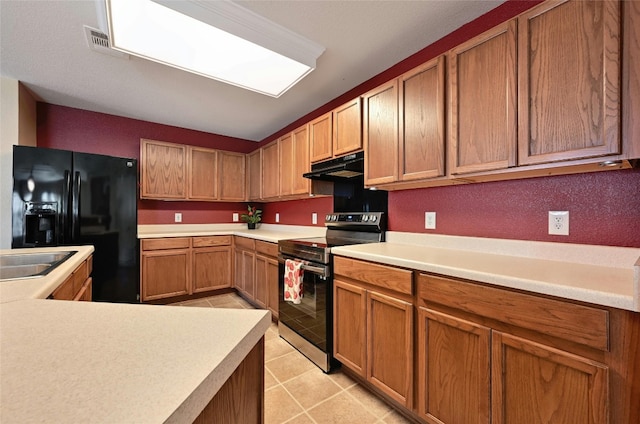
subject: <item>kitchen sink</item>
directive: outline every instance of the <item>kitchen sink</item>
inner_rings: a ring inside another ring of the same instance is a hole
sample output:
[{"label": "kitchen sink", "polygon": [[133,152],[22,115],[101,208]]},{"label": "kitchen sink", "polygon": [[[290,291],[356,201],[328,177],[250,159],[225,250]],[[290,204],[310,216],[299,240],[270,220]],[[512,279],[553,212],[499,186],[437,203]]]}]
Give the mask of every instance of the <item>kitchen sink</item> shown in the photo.
[{"label": "kitchen sink", "polygon": [[64,251],[62,252],[9,254],[0,256],[0,281],[13,279],[34,278],[44,276],[75,254],[77,251]]}]

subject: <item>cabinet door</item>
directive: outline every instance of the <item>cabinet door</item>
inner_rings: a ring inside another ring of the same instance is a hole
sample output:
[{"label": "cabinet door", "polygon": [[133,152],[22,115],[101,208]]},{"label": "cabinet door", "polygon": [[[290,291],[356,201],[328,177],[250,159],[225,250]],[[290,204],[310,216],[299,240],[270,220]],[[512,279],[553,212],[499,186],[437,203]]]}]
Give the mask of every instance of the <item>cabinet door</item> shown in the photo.
[{"label": "cabinet door", "polygon": [[640,60],[637,60],[640,56],[640,2],[634,1],[626,1],[622,3],[624,8],[623,12],[624,20],[623,26],[624,32],[622,44],[623,48],[622,67],[622,109],[623,113],[622,122],[622,135],[624,142],[624,153],[627,158],[640,158],[640,119],[636,119],[640,114]]},{"label": "cabinet door", "polygon": [[272,312],[274,318],[278,319],[279,313],[279,265],[277,259],[268,257],[266,267],[267,267],[266,274],[268,295],[267,296],[268,301],[267,304],[268,309]]},{"label": "cabinet door", "polygon": [[193,293],[216,289],[230,287],[231,285],[231,251],[230,247],[210,247],[208,248],[201,248],[193,249],[193,268],[192,272],[193,278]]},{"label": "cabinet door", "polygon": [[292,194],[293,190],[293,139],[292,132],[278,139],[279,169],[278,175],[280,179],[279,188],[280,188],[279,193],[282,196],[287,196]]},{"label": "cabinet door", "polygon": [[483,326],[448,315],[421,307],[418,311],[418,375],[417,379],[418,391],[417,409],[420,416],[429,422],[440,423],[490,423],[490,329]]},{"label": "cabinet door", "polygon": [[333,112],[333,156],[338,156],[347,153],[362,149],[362,121],[361,100],[359,97],[337,108]]},{"label": "cabinet door", "polygon": [[178,250],[148,251],[142,253],[142,299],[143,301],[188,294],[190,294],[190,252],[187,248]]},{"label": "cabinet door", "polygon": [[245,155],[238,153],[218,151],[219,161],[219,186],[220,200],[229,201],[245,201]]},{"label": "cabinet door", "polygon": [[247,192],[249,201],[259,201],[262,196],[262,149],[259,149],[247,155],[247,163],[248,179],[247,177],[248,187]]},{"label": "cabinet door", "polygon": [[413,406],[413,305],[407,302],[374,292],[368,291],[367,296],[367,379],[375,386],[400,403],[409,408]]},{"label": "cabinet door", "polygon": [[448,55],[449,79],[449,134],[450,140],[449,153],[451,174],[458,174],[506,168],[515,165],[516,135],[517,118],[516,113],[516,21],[512,20],[500,25],[473,39],[451,50]]},{"label": "cabinet door", "polygon": [[188,163],[189,167],[188,194],[189,199],[202,200],[218,200],[218,192],[217,188],[218,182],[218,168],[217,166],[218,158],[216,150],[193,147],[189,147],[188,152],[189,158]]},{"label": "cabinet door", "polygon": [[258,306],[267,309],[269,284],[268,279],[268,258],[261,255],[256,255],[255,260],[255,301]]},{"label": "cabinet door", "polygon": [[252,300],[255,300],[255,276],[254,271],[255,253],[247,250],[235,250],[235,287],[242,292]]},{"label": "cabinet door", "polygon": [[518,19],[519,91],[519,164],[530,164],[614,154],[620,153],[620,5],[617,0],[579,1],[548,2],[524,13]]},{"label": "cabinet door", "polygon": [[187,192],[186,183],[186,147],[187,146],[142,139],[140,143],[141,147],[141,172],[142,176],[141,187],[141,198],[164,199],[186,199]]},{"label": "cabinet door", "polygon": [[332,151],[333,141],[333,128],[332,124],[333,120],[333,115],[331,111],[323,115],[310,122],[309,127],[310,161],[315,162],[331,158],[333,153]]},{"label": "cabinet door", "polygon": [[609,406],[608,401],[608,370],[606,366],[585,358],[500,332],[494,331],[492,337],[492,422],[497,424],[506,423],[556,423],[560,424],[581,423],[589,424],[608,423]]},{"label": "cabinet door", "polygon": [[334,280],[334,356],[344,365],[365,378],[366,338],[366,289],[345,283],[339,280]]},{"label": "cabinet door", "polygon": [[292,134],[293,140],[292,171],[292,194],[297,195],[302,195],[310,193],[310,180],[303,177],[303,174],[310,171],[309,152],[309,135],[308,126],[305,125],[295,130]]},{"label": "cabinet door", "polygon": [[364,111],[363,136],[366,155],[365,162],[365,185],[371,185],[382,184],[396,181],[397,177],[398,151],[398,99],[397,80],[393,80],[363,95]]},{"label": "cabinet door", "polygon": [[402,75],[399,80],[399,158],[398,181],[408,181],[445,176],[445,56],[440,56]]},{"label": "cabinet door", "polygon": [[274,199],[278,197],[279,191],[279,153],[278,151],[279,147],[277,142],[269,145],[263,148],[262,159],[262,195],[263,199]]}]

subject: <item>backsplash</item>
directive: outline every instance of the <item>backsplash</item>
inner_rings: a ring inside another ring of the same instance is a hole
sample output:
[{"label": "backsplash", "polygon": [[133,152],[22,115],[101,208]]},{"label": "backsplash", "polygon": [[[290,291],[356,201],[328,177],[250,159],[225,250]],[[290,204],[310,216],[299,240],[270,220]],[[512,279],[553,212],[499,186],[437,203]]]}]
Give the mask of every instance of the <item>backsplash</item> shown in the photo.
[{"label": "backsplash", "polygon": [[[528,240],[634,247],[640,247],[640,169],[631,169],[549,177],[389,192],[389,230],[396,231]],[[570,211],[569,236],[548,235],[548,211]],[[427,211],[436,211],[436,230],[424,229],[424,216]]]}]

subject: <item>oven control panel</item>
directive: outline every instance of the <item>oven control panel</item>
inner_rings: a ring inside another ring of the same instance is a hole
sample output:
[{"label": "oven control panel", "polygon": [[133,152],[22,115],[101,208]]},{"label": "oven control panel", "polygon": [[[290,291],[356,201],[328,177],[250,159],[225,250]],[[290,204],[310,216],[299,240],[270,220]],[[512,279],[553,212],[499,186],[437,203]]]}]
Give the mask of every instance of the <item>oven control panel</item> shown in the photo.
[{"label": "oven control panel", "polygon": [[382,222],[384,213],[380,212],[359,212],[357,213],[339,213],[327,214],[325,218],[325,225],[330,226],[344,224],[351,224],[371,226],[378,226]]}]

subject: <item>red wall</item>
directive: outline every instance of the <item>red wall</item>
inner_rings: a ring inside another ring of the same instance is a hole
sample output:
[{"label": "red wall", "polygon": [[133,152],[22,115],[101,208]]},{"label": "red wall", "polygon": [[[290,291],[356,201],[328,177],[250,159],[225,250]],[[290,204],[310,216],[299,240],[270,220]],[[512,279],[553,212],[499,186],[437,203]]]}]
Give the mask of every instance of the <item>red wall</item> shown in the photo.
[{"label": "red wall", "polygon": [[[484,237],[636,247],[640,247],[640,169],[632,169],[561,176],[401,191],[389,192],[389,230],[412,232]],[[569,211],[569,236],[548,235],[548,211]],[[436,211],[436,230],[424,230],[424,215],[426,211]]]},{"label": "red wall", "polygon": [[[38,102],[37,109],[37,146],[140,159],[140,138],[200,146],[238,152],[247,153],[257,148],[257,144],[251,141],[132,119]],[[138,224],[165,224],[174,222],[174,212],[182,212],[184,223],[196,224],[201,223],[223,223],[232,222],[232,212],[242,212],[246,209],[244,203],[170,202],[147,200],[138,200]]]}]

